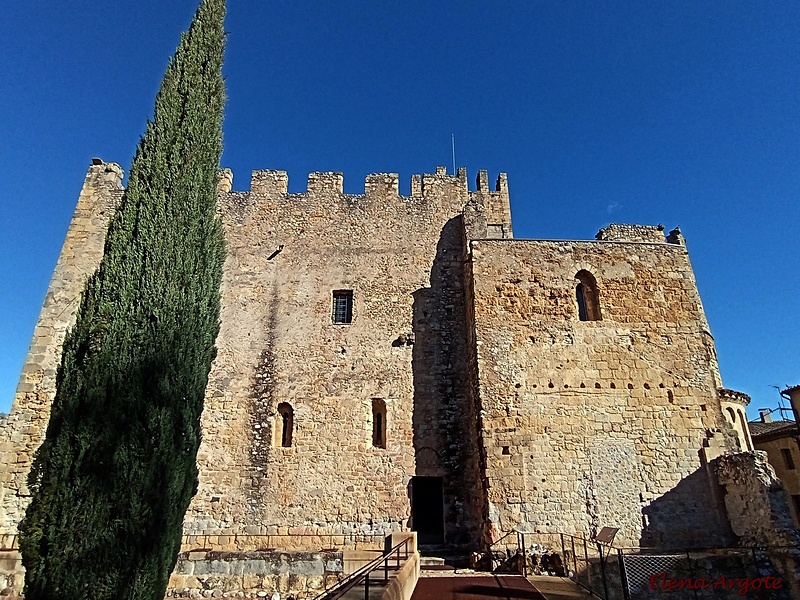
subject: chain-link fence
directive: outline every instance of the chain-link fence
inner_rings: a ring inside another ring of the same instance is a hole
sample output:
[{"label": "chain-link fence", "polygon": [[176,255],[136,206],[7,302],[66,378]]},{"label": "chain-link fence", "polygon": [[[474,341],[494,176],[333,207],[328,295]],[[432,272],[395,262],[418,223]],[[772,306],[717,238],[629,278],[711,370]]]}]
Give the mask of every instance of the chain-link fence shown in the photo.
[{"label": "chain-link fence", "polygon": [[681,552],[640,548],[628,549],[621,548],[616,551],[622,577],[621,586],[622,600],[637,600],[662,596],[671,600],[730,599],[752,598],[759,600],[788,600],[794,597],[792,589],[796,584],[796,575],[779,565],[783,556],[793,561],[788,555],[799,551],[795,548],[734,548],[692,549]]},{"label": "chain-link fence", "polygon": [[609,586],[615,581],[619,584],[619,576],[614,577],[615,560],[609,559],[609,554],[614,550],[609,546],[583,537],[564,534],[520,533],[520,551],[525,557],[521,571],[524,575],[535,574],[547,574],[569,577],[579,585],[598,597],[606,599],[614,597]]},{"label": "chain-link fence", "polygon": [[757,600],[789,600],[800,596],[800,588],[796,570],[800,564],[800,547],[688,549],[619,548],[583,537],[564,534],[525,534],[519,534],[522,574],[548,573],[568,577],[595,596],[604,600],[642,600],[662,597],[671,600],[737,599],[750,598]]}]

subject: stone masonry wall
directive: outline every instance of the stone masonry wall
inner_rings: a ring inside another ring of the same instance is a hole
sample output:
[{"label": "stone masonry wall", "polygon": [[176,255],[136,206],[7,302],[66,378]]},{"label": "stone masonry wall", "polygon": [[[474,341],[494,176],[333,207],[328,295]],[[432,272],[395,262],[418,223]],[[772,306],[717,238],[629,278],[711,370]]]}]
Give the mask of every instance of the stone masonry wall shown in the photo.
[{"label": "stone masonry wall", "polygon": [[712,463],[714,471],[725,490],[725,504],[731,519],[731,525],[741,544],[748,546],[775,546],[782,547],[793,546],[800,549],[800,530],[795,528],[790,507],[790,500],[781,481],[768,461],[766,453],[762,451],[736,453],[720,457]]},{"label": "stone masonry wall", "polygon": [[169,582],[167,597],[188,598],[219,597],[257,598],[272,597],[277,592],[281,598],[313,598],[325,589],[331,587],[344,577],[344,562],[342,552],[285,552],[275,551],[239,552],[194,551],[181,553]]},{"label": "stone masonry wall", "polygon": [[596,236],[596,240],[607,241],[642,242],[661,243],[665,242],[664,227],[660,225],[656,226],[639,225],[631,224],[619,224],[613,223],[608,226],[600,229]]},{"label": "stone masonry wall", "polygon": [[[442,477],[446,541],[466,544],[477,539],[481,499],[475,418],[468,400],[467,354],[455,351],[466,344],[463,259],[464,250],[462,207],[470,200],[511,236],[506,177],[501,174],[495,192],[480,183],[477,192],[469,192],[464,169],[449,177],[441,166],[435,173],[412,177],[412,196],[400,197],[396,174],[369,175],[363,195],[343,194],[341,173],[311,173],[306,194],[288,194],[286,172],[254,171],[249,192],[232,192],[232,173],[224,171],[220,183],[220,209],[229,250],[224,273],[219,353],[211,372],[202,424],[204,436],[199,455],[200,487],[186,518],[185,531],[224,547],[232,534],[255,548],[272,545],[295,550],[329,547],[380,547],[385,533],[411,528],[410,481],[414,475]],[[8,423],[0,428],[0,450],[3,454],[0,527],[11,534],[24,513],[31,456],[42,440],[55,387],[55,375],[65,332],[72,322],[84,282],[101,258],[107,223],[122,194],[122,171],[117,165],[96,161],[90,169],[50,285]],[[331,292],[342,289],[354,290],[353,323],[345,325],[331,323]],[[278,403],[290,403],[295,411],[292,447],[281,448],[275,415]],[[383,449],[371,445],[373,399],[386,403],[387,441]]]},{"label": "stone masonry wall", "polygon": [[26,481],[33,454],[43,439],[55,390],[56,371],[60,363],[62,345],[67,330],[73,323],[85,281],[98,265],[102,256],[108,222],[122,194],[122,170],[118,165],[95,160],[89,169],[36,325],[9,416],[0,429],[0,505],[0,532],[15,532],[27,505],[29,494]]},{"label": "stone masonry wall", "polygon": [[[285,171],[254,171],[249,192],[233,192],[230,171],[221,178],[220,209],[228,251],[223,277],[221,327],[203,415],[199,489],[186,516],[185,533],[216,548],[306,550],[382,547],[385,534],[413,528],[412,477],[440,477],[443,488],[444,541],[449,544],[487,543],[512,530],[593,533],[604,525],[620,527],[619,542],[659,545],[728,543],[734,537],[725,518],[722,491],[708,470],[708,459],[737,447],[715,391],[721,386],[715,351],[681,235],[676,229],[666,244],[660,227],[611,225],[603,242],[513,241],[507,182],[503,174],[490,192],[486,172],[479,172],[476,191],[468,191],[465,169],[450,177],[441,166],[435,173],[412,177],[410,197],[399,196],[397,174],[368,175],[363,195],[344,194],[341,173],[312,173],[305,194],[289,194]],[[0,428],[0,529],[13,533],[26,504],[25,477],[46,425],[64,333],[72,320],[85,279],[100,261],[107,222],[122,193],[120,167],[98,161],[90,169],[41,313],[10,417]],[[577,271],[588,270],[596,280],[602,320],[579,321],[576,298]],[[346,325],[332,322],[332,296],[338,290],[353,291],[353,320]],[[373,401],[386,405],[386,438],[384,447],[373,446]],[[291,446],[282,446],[279,404],[292,406]]]},{"label": "stone masonry wall", "polygon": [[[310,174],[306,194],[287,194],[288,176],[282,171],[254,171],[250,192],[223,195],[222,210],[228,248],[223,284],[222,325],[203,416],[204,438],[199,455],[200,487],[187,515],[185,531],[192,534],[244,533],[269,536],[270,543],[304,549],[377,545],[386,533],[410,527],[410,481],[413,475],[443,477],[446,541],[463,544],[476,539],[479,526],[476,435],[467,400],[466,354],[462,352],[466,334],[462,263],[464,248],[461,213],[470,196],[464,174],[449,177],[441,167],[436,173],[413,178],[411,197],[399,197],[397,175],[379,174],[367,177],[364,196],[344,194],[341,173]],[[353,323],[332,323],[332,291],[353,290]],[[386,402],[386,448],[372,446],[372,399]],[[294,424],[291,447],[281,447],[279,403],[292,405]]]},{"label": "stone masonry wall", "polygon": [[[490,527],[487,542],[513,530],[593,534],[603,526],[620,527],[617,542],[630,545],[667,545],[727,543],[730,539],[719,497],[702,458],[735,447],[730,428],[722,416],[715,388],[720,387],[716,356],[684,246],[662,243],[514,241],[475,241],[471,243],[478,373]],[[579,321],[576,297],[576,272],[587,269],[596,279],[602,320]]]}]

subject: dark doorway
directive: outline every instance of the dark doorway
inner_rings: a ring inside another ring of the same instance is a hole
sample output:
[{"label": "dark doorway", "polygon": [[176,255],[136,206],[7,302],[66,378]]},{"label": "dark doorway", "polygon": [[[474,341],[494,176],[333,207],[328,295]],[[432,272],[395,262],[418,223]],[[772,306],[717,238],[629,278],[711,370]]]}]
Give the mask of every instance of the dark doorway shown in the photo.
[{"label": "dark doorway", "polygon": [[414,476],[411,481],[411,496],[412,530],[418,532],[418,543],[423,545],[444,544],[444,525],[442,477],[424,477]]}]

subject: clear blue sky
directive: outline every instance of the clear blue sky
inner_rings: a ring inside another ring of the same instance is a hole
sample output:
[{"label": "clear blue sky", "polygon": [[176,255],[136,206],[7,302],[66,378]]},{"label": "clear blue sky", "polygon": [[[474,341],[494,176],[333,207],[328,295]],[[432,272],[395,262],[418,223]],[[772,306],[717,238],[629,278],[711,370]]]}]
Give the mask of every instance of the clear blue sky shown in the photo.
[{"label": "clear blue sky", "polygon": [[[458,165],[467,167],[471,181],[479,168],[508,172],[516,237],[592,239],[598,229],[613,221],[682,226],[719,354],[725,385],[753,395],[751,410],[778,402],[773,385],[800,384],[797,349],[800,338],[800,253],[797,246],[800,190],[800,2],[531,2],[278,2],[230,0],[227,27],[230,33],[226,62],[228,95],[223,165],[234,169],[236,189],[247,190],[252,169],[277,168],[289,171],[290,191],[303,191],[308,171],[343,170],[346,193],[361,193],[366,173],[388,171],[401,174],[401,193],[408,193],[410,175],[452,165],[450,136],[455,133]],[[196,7],[196,1],[76,2],[6,2],[0,22],[0,281],[0,411],[8,411],[33,328],[88,165],[94,156],[129,166],[167,62]]]}]

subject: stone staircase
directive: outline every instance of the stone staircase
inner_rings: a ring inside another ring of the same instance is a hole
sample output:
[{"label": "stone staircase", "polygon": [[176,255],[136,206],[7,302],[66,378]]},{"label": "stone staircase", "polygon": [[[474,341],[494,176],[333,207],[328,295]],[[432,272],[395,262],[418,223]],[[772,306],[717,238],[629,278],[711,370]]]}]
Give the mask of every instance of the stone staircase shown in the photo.
[{"label": "stone staircase", "polygon": [[460,571],[471,571],[470,566],[470,559],[469,552],[462,549],[441,545],[419,545],[421,576],[425,576],[426,573],[439,572],[443,574],[452,573],[456,573]]}]

